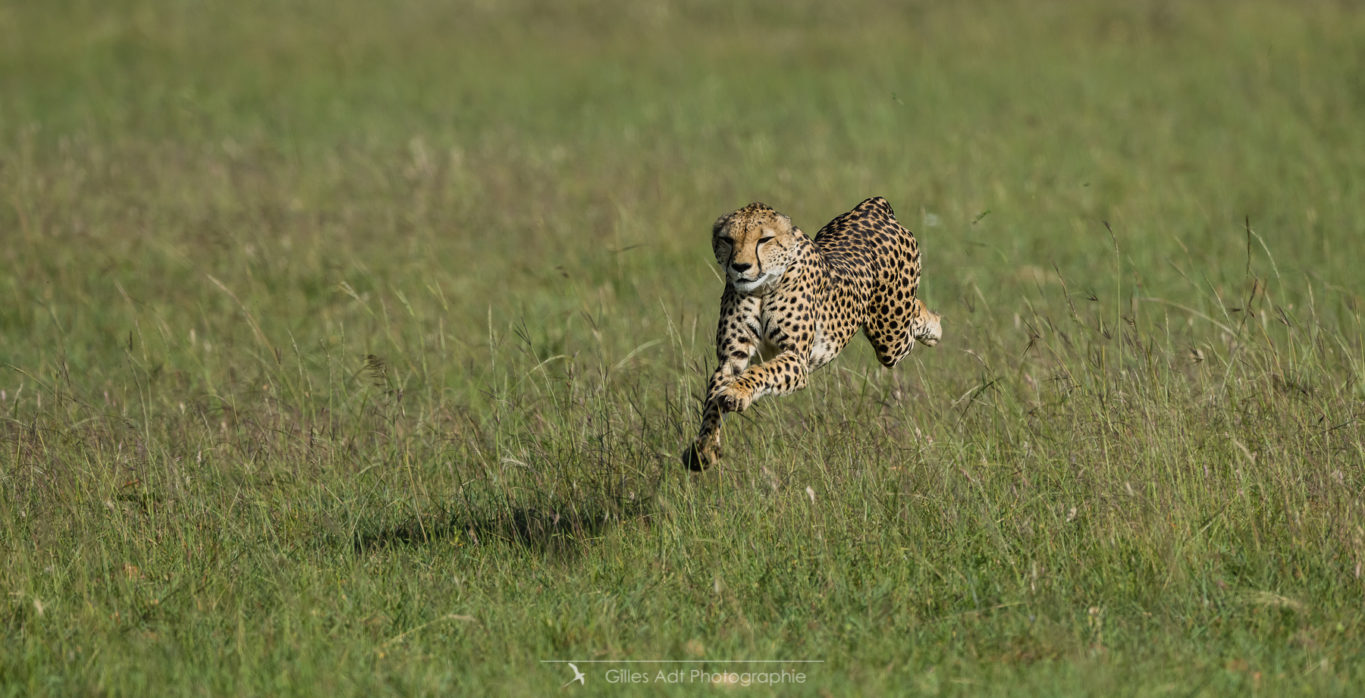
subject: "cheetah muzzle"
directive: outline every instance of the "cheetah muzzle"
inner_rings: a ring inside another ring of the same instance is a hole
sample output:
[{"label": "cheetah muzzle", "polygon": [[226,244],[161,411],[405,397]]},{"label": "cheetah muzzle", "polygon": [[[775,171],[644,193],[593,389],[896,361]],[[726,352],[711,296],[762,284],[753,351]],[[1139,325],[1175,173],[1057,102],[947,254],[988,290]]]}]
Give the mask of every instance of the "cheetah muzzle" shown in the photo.
[{"label": "cheetah muzzle", "polygon": [[[699,435],[683,456],[684,465],[701,471],[721,457],[721,422],[724,414],[743,411],[762,396],[787,394],[806,387],[808,374],[833,360],[861,327],[883,366],[892,367],[908,355],[916,341],[932,347],[941,339],[941,318],[916,297],[922,260],[914,234],[899,224],[888,201],[874,196],[827,223],[812,241],[784,215],[761,203],[753,203],[716,220],[712,233],[713,251],[727,278],[722,296],[716,343],[718,366],[708,382]],[[749,363],[758,355],[772,357],[753,366]]]}]

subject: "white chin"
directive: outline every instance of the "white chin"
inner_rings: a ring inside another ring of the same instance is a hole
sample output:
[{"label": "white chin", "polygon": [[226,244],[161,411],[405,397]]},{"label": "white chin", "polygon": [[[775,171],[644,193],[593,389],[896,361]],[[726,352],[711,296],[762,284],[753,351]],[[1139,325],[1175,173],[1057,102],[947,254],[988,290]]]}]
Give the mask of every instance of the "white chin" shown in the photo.
[{"label": "white chin", "polygon": [[750,294],[763,288],[768,285],[771,280],[771,276],[766,274],[765,275],[753,280],[746,281],[742,280],[732,280],[732,284],[737,293]]}]

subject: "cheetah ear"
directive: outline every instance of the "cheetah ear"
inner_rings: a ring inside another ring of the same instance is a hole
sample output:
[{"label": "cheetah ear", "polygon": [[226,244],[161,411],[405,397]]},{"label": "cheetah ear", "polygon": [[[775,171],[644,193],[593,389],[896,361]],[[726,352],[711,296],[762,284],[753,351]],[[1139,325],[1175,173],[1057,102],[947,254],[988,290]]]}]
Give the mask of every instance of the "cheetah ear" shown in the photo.
[{"label": "cheetah ear", "polygon": [[722,215],[717,218],[713,225],[712,232],[713,236],[717,235],[721,230],[730,220],[733,216],[733,212]]},{"label": "cheetah ear", "polygon": [[796,233],[800,233],[799,228],[798,230],[789,216],[780,213],[776,215],[776,220],[781,223],[785,230],[784,232]]}]

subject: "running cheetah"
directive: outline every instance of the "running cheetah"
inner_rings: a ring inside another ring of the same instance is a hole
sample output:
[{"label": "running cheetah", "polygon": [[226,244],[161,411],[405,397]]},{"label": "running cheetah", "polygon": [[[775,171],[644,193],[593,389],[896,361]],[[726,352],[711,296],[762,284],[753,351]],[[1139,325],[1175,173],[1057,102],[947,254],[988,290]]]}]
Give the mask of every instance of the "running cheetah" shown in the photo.
[{"label": "running cheetah", "polygon": [[[715,221],[712,242],[717,263],[725,270],[727,279],[721,302],[716,351],[719,365],[709,380],[699,436],[683,455],[684,463],[693,470],[702,470],[720,458],[721,417],[728,412],[741,412],[760,396],[789,394],[806,386],[809,373],[833,360],[861,326],[881,363],[890,368],[909,354],[916,340],[931,347],[941,339],[941,318],[916,297],[922,260],[914,235],[898,223],[886,198],[872,197],[826,224],[812,241],[788,217],[757,201]],[[767,359],[756,365],[748,365],[756,355]]]}]

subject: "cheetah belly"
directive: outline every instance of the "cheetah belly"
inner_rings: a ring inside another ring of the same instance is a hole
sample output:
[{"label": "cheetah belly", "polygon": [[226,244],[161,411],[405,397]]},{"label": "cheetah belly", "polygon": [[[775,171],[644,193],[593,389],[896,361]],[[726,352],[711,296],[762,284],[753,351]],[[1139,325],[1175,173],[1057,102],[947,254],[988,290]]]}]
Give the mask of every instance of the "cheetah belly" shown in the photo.
[{"label": "cheetah belly", "polygon": [[830,338],[823,323],[816,323],[814,338],[809,363],[811,369],[817,368],[830,362],[837,356],[839,349]]}]

